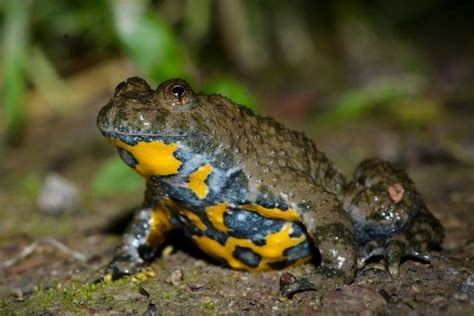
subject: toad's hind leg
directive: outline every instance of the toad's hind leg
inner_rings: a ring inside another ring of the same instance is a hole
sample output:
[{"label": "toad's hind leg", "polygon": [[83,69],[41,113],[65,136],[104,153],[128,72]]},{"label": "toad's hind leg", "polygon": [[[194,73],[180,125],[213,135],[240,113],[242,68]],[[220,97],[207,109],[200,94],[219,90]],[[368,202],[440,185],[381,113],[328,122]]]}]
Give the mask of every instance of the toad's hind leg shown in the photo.
[{"label": "toad's hind leg", "polygon": [[361,163],[355,171],[355,180],[349,183],[345,190],[344,207],[351,216],[354,224],[356,240],[359,244],[357,265],[361,269],[369,259],[375,256],[382,256],[386,259],[387,269],[393,275],[398,274],[400,262],[403,256],[411,256],[428,262],[430,258],[428,250],[439,245],[443,238],[443,228],[439,222],[429,211],[421,198],[414,185],[404,171],[396,169],[386,162],[376,159],[369,159]]},{"label": "toad's hind leg", "polygon": [[342,208],[335,195],[326,191],[321,187],[315,184],[310,179],[305,183],[302,182],[303,176],[300,176],[299,181],[292,181],[296,184],[299,183],[303,186],[294,192],[301,192],[294,196],[302,222],[305,227],[315,246],[319,251],[321,259],[321,265],[308,275],[298,279],[288,285],[282,286],[281,291],[284,296],[291,297],[294,293],[311,289],[332,288],[338,287],[351,282],[353,280],[355,271],[355,247],[352,224],[349,216]]},{"label": "toad's hind leg", "polygon": [[153,259],[159,246],[163,243],[166,235],[172,228],[167,211],[161,204],[155,208],[147,207],[142,208],[136,211],[133,219],[122,238],[121,244],[116,249],[113,258],[104,271],[102,278],[110,278],[114,280],[127,275],[133,275],[141,271],[143,267]]}]

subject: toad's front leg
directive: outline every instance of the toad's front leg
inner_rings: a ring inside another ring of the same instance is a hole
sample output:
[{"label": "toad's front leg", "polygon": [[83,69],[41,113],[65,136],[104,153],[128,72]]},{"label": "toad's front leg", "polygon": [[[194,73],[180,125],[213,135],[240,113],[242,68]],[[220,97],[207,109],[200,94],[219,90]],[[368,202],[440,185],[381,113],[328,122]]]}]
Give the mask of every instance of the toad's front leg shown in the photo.
[{"label": "toad's front leg", "polygon": [[116,249],[112,260],[106,267],[102,277],[105,279],[110,279],[115,280],[127,275],[133,275],[141,271],[145,265],[149,263],[155,256],[158,248],[162,244],[165,239],[166,235],[173,227],[169,219],[168,213],[165,207],[161,205],[154,208],[150,207],[145,207],[137,210],[131,223],[122,237],[121,243]]},{"label": "toad's front leg", "polygon": [[354,278],[356,263],[356,258],[352,224],[348,214],[344,211],[334,195],[311,183],[307,185],[313,189],[305,190],[308,195],[303,201],[299,203],[298,209],[301,215],[301,220],[319,252],[321,257],[321,265],[308,275],[293,280],[285,284],[281,284],[281,291],[284,296],[290,297],[295,293],[312,289],[317,290],[323,288],[335,288],[351,282]]}]

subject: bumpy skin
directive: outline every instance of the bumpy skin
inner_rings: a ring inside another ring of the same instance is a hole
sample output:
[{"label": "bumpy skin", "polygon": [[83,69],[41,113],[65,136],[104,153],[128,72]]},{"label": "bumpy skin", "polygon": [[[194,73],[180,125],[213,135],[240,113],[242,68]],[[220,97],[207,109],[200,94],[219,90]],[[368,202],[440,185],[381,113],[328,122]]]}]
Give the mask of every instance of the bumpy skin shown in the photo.
[{"label": "bumpy skin", "polygon": [[310,275],[283,286],[282,293],[289,296],[296,292],[326,285],[333,286],[352,281],[357,267],[361,269],[371,256],[385,255],[390,273],[396,274],[402,257],[408,255],[429,260],[428,249],[442,243],[443,228],[427,209],[411,181],[405,173],[377,159],[366,160],[356,169],[354,181],[347,181],[317,149],[314,143],[301,133],[290,130],[270,118],[263,118],[221,96],[195,94],[185,81],[177,79],[166,81],[153,91],[143,79],[135,77],[119,84],[111,101],[100,111],[97,120],[98,126],[105,137],[117,148],[123,161],[147,179],[147,188],[143,207],[138,210],[133,221],[106,272],[114,278],[138,272],[147,262],[151,261],[170,229],[179,228],[206,253],[222,261],[232,268],[253,271],[283,269],[291,265],[320,260],[320,266]]}]

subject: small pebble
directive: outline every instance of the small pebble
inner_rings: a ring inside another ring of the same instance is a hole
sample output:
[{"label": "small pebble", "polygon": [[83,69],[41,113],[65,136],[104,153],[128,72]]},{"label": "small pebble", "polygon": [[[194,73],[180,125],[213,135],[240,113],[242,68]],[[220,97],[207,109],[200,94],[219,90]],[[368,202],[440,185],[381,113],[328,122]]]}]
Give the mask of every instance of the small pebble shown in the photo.
[{"label": "small pebble", "polygon": [[449,267],[445,269],[445,272],[452,275],[455,275],[459,273],[455,268]]},{"label": "small pebble", "polygon": [[45,178],[45,181],[42,189],[37,201],[38,208],[43,212],[52,215],[58,215],[71,213],[78,208],[78,192],[75,185],[57,173],[48,173]]},{"label": "small pebble", "polygon": [[412,291],[416,293],[420,293],[421,291],[420,286],[417,284],[413,284],[411,288]]},{"label": "small pebble", "polygon": [[445,301],[445,298],[441,296],[437,296],[431,300],[430,304],[432,305],[436,305],[441,303]]},{"label": "small pebble", "polygon": [[169,279],[169,283],[170,283],[174,286],[176,286],[182,281],[183,277],[183,273],[182,269],[178,268],[178,269],[173,270],[171,274]]},{"label": "small pebble", "polygon": [[467,301],[468,299],[468,295],[464,293],[462,293],[458,292],[454,294],[454,298],[459,301]]},{"label": "small pebble", "polygon": [[460,291],[467,294],[474,294],[474,275],[470,275],[469,277],[465,279],[463,283],[461,284]]},{"label": "small pebble", "polygon": [[293,274],[288,272],[284,272],[280,277],[279,282],[280,286],[280,290],[281,289],[294,283],[298,280],[297,279]]},{"label": "small pebble", "polygon": [[201,284],[192,284],[188,286],[188,289],[192,292],[196,292],[200,291],[204,289],[204,286]]},{"label": "small pebble", "polygon": [[13,289],[11,294],[15,296],[15,300],[18,302],[23,302],[25,299],[23,293],[24,292],[20,289]]}]

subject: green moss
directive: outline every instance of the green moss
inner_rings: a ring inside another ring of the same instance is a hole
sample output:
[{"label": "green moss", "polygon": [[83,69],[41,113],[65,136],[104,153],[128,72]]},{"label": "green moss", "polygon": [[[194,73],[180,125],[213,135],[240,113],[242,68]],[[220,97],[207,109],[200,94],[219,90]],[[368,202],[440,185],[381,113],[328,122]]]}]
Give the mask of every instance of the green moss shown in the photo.
[{"label": "green moss", "polygon": [[162,292],[161,295],[160,295],[162,299],[167,300],[171,299],[175,296],[174,293],[166,292]]},{"label": "green moss", "polygon": [[209,299],[210,300],[202,304],[202,308],[206,311],[213,312],[211,311],[216,311],[217,309],[217,307],[215,303]]},{"label": "green moss", "polygon": [[200,271],[198,271],[194,270],[194,271],[186,273],[186,280],[188,283],[192,283],[197,281],[201,279],[202,277],[202,275]]},{"label": "green moss", "polygon": [[38,195],[41,189],[42,185],[42,181],[40,175],[36,172],[28,172],[26,176],[21,178],[18,185],[19,185],[18,189],[25,198],[30,201],[34,201]]},{"label": "green moss", "polygon": [[74,283],[64,289],[59,282],[55,287],[48,289],[41,287],[36,288],[31,296],[23,302],[9,304],[4,302],[0,307],[3,309],[1,314],[10,310],[15,310],[16,313],[23,314],[53,313],[66,311],[75,313],[87,310],[102,311],[109,310],[113,305],[114,309],[118,306],[122,310],[131,310],[137,307],[132,305],[133,301],[129,302],[126,300],[117,301],[114,297],[114,293],[118,291],[129,291],[133,294],[132,284],[128,278],[111,283],[87,284]]},{"label": "green moss", "polygon": [[[90,303],[97,297],[97,293],[103,289],[103,284],[95,285],[96,284],[86,285],[73,284],[67,288],[63,288],[59,285],[54,289],[47,289],[39,288],[34,292],[29,301],[29,305],[33,308],[39,310],[59,310],[78,311],[83,308],[86,302]],[[103,295],[98,295],[102,299]]]}]

